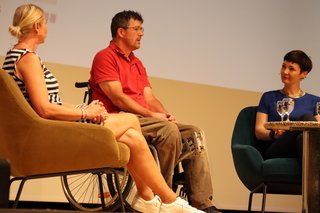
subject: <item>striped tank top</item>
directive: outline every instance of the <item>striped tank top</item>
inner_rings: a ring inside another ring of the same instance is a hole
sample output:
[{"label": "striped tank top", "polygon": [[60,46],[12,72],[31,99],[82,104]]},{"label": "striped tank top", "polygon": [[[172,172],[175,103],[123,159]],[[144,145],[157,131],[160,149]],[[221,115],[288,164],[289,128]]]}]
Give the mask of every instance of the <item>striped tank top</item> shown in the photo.
[{"label": "striped tank top", "polygon": [[[30,99],[28,94],[24,83],[22,79],[19,78],[16,72],[16,64],[25,54],[29,53],[33,53],[37,55],[36,53],[31,51],[27,49],[12,49],[8,51],[4,61],[3,66],[2,68],[10,74],[17,84],[22,92],[27,101],[30,103]],[[59,93],[59,85],[57,80],[52,74],[46,67],[39,56],[37,57],[39,57],[43,72],[48,92],[48,100],[52,103],[58,104],[62,104],[62,101],[58,93]]]}]

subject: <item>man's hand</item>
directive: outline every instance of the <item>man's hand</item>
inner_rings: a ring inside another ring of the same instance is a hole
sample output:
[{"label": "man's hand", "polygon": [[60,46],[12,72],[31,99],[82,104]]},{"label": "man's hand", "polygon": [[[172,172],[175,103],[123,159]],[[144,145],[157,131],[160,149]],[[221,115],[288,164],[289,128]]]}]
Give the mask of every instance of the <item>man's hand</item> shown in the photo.
[{"label": "man's hand", "polygon": [[177,122],[175,116],[170,113],[166,113],[166,116],[168,121]]},{"label": "man's hand", "polygon": [[174,122],[176,122],[176,120],[174,116],[172,114],[168,113],[163,113],[153,112],[151,116],[152,117],[160,119],[169,121]]},{"label": "man's hand", "polygon": [[164,113],[152,112],[151,114],[151,118],[152,117],[164,120],[168,120],[166,114]]}]

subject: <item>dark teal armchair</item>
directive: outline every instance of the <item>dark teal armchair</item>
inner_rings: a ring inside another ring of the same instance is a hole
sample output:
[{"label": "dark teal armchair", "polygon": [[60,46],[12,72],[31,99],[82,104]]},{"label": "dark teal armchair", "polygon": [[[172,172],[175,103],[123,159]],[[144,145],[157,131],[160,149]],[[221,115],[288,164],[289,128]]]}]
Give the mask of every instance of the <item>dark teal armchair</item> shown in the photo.
[{"label": "dark teal armchair", "polygon": [[265,160],[262,156],[264,141],[258,141],[255,137],[255,120],[257,108],[256,106],[249,106],[241,110],[236,120],[233,132],[231,146],[234,165],[237,173],[241,181],[250,191],[248,207],[248,212],[251,212],[252,197],[254,193],[263,193],[262,200],[262,205],[261,212],[265,212],[266,196],[268,194],[292,194],[297,195],[301,194],[302,171],[298,160],[294,158],[277,158]]}]

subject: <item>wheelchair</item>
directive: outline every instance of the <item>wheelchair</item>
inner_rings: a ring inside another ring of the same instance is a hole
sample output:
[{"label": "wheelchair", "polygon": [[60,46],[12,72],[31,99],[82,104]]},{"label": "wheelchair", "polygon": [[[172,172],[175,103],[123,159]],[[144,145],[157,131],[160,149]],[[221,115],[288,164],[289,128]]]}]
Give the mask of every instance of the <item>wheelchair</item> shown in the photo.
[{"label": "wheelchair", "polygon": [[[64,193],[68,201],[75,209],[85,211],[116,211],[121,206],[121,202],[118,196],[115,183],[115,175],[107,171],[98,173],[88,173],[76,175],[66,175],[61,177],[61,181]],[[195,132],[192,138],[183,140],[183,144],[182,153],[176,166],[174,172],[172,188],[176,194],[186,200],[188,200],[187,193],[181,161],[193,155],[199,153],[205,148],[202,142],[203,134],[202,132],[199,133]],[[129,211],[133,211],[130,204],[131,204],[137,191],[134,182],[126,168],[117,170],[120,183],[120,187],[124,201],[124,204]],[[90,103],[92,100],[91,90],[88,82],[75,82],[75,88],[84,88],[86,89],[84,94],[83,103]],[[150,152],[152,153],[157,164],[160,167],[158,155],[156,147],[149,143]],[[101,195],[100,191],[105,192]],[[103,183],[99,185],[99,181]],[[102,190],[98,188],[101,186]]]}]

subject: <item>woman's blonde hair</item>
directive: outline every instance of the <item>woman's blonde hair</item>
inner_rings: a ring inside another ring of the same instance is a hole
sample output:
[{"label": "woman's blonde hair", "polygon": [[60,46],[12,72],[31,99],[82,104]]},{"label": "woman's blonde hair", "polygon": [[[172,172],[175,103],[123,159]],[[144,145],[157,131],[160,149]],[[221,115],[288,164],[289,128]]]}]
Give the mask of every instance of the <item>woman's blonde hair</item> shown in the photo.
[{"label": "woman's blonde hair", "polygon": [[19,39],[28,34],[36,23],[41,23],[45,19],[45,15],[43,9],[33,4],[26,4],[18,7],[15,12],[12,25],[9,27],[9,31],[11,35],[16,37]]}]

